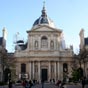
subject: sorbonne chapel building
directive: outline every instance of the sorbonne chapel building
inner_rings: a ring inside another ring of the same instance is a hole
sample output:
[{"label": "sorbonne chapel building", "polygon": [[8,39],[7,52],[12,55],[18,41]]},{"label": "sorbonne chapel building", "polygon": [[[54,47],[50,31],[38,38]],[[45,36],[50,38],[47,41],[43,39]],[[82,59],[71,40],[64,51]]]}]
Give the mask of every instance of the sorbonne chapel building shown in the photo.
[{"label": "sorbonne chapel building", "polygon": [[41,16],[36,20],[35,20],[31,29],[27,30],[27,44],[26,42],[25,44],[23,40],[18,40],[16,43],[14,56],[16,60],[16,71],[17,79],[21,79],[25,78],[30,80],[34,79],[39,81],[40,82],[41,80],[50,81],[50,79],[55,79],[56,82],[58,79],[62,80],[66,78],[67,77],[71,76],[71,72],[73,64],[73,51],[72,47],[68,48],[65,47],[65,40],[63,38],[63,31],[60,29],[55,27],[54,23],[47,15],[46,10],[44,5],[41,14]]}]

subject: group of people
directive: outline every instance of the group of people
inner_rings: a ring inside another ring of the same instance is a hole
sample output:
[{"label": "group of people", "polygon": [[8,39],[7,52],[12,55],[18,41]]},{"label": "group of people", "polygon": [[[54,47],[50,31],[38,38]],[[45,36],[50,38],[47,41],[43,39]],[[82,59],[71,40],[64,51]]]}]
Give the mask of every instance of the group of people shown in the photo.
[{"label": "group of people", "polygon": [[36,82],[36,80],[30,81],[32,80],[28,81],[24,80],[22,83],[22,86],[25,88],[31,88]]},{"label": "group of people", "polygon": [[[80,81],[82,88],[85,88],[86,82],[86,78],[84,77],[82,77]],[[61,88],[65,88],[63,87],[65,83],[59,80],[58,80],[56,84],[58,86]]]},{"label": "group of people", "polygon": [[56,84],[56,86],[58,86],[60,88],[64,88],[65,83],[63,81],[59,80],[58,80]]},{"label": "group of people", "polygon": [[[28,81],[24,80],[23,82],[22,80],[22,86],[25,88],[30,88],[38,82],[36,80],[30,81],[32,80]],[[58,86],[61,88],[65,88],[63,87],[65,83],[59,80],[58,80],[56,84]],[[82,88],[85,88],[86,81],[84,76],[83,78],[82,76],[81,80]],[[12,88],[12,82],[13,81],[9,80],[8,88]],[[44,88],[44,81],[43,80],[41,81],[42,87],[43,88]],[[50,78],[50,83],[54,82],[53,83],[55,84],[55,80],[53,79],[51,80]]]},{"label": "group of people", "polygon": [[56,84],[55,83],[55,79],[50,79],[50,83]]},{"label": "group of people", "polygon": [[[28,80],[24,80],[20,82],[22,83],[20,84],[24,87],[22,88],[31,88],[32,86],[36,84],[36,80],[30,81],[32,80],[26,81]],[[11,80],[9,80],[8,87],[9,88],[13,88],[13,84]]]}]

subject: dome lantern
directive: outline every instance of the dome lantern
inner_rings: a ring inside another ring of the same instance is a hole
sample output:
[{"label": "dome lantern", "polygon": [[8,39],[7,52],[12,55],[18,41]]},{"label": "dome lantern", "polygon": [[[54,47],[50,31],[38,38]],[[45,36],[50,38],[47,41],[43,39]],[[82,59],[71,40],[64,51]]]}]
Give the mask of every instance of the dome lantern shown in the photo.
[{"label": "dome lantern", "polygon": [[41,16],[43,17],[47,16],[45,6],[45,1],[43,7],[42,11],[42,15]]}]

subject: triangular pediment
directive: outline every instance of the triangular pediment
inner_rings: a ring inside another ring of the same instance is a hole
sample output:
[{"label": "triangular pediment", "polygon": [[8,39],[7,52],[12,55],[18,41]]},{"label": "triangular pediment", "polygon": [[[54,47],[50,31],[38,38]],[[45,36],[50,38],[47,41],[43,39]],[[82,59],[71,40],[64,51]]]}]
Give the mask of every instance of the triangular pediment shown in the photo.
[{"label": "triangular pediment", "polygon": [[40,27],[33,30],[31,31],[56,31],[48,27],[44,26],[42,27]]},{"label": "triangular pediment", "polygon": [[44,31],[48,32],[50,31],[51,32],[62,32],[62,30],[55,28],[50,27],[46,25],[41,25],[43,26],[39,26],[30,30],[31,32],[35,31],[36,32],[41,31],[42,32],[46,32]]}]

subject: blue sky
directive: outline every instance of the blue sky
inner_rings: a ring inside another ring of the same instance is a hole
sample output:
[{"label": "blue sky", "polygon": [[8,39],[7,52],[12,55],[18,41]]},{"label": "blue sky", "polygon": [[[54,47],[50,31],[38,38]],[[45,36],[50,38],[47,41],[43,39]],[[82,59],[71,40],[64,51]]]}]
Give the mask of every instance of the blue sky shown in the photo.
[{"label": "blue sky", "polygon": [[[64,33],[64,38],[66,42],[66,45],[73,45],[74,47],[75,52],[77,52],[79,47],[79,33],[82,27],[85,31],[85,37],[87,37],[88,35],[88,0],[45,0],[46,3],[46,8],[47,14],[54,22],[57,28],[62,29]],[[15,35],[18,31],[19,33],[19,37],[22,39],[27,40],[27,35],[26,31],[31,29],[34,22],[41,14],[41,11],[43,6],[43,2],[44,0],[0,0],[0,36],[2,36],[2,31],[3,27],[6,27],[8,33],[7,40],[7,49],[10,53],[11,52],[14,50],[14,46],[13,42],[15,38]]]}]

